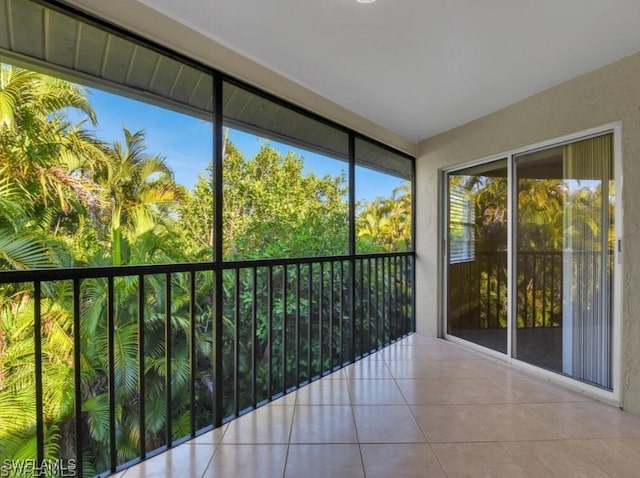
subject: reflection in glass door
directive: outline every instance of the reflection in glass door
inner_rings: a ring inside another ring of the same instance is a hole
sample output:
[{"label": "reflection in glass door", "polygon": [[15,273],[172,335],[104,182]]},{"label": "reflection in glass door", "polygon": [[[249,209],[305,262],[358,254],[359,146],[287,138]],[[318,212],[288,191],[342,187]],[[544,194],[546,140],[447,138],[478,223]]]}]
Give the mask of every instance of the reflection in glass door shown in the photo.
[{"label": "reflection in glass door", "polygon": [[613,132],[510,156],[505,159],[450,172],[446,174],[446,314],[446,335],[457,337],[505,354],[510,353],[512,358],[609,390],[613,389],[613,288],[615,244],[615,197]]},{"label": "reflection in glass door", "polygon": [[507,159],[479,166],[458,170],[447,175],[448,232],[447,289],[447,333],[503,353],[507,352],[508,283],[507,272]]},{"label": "reflection in glass door", "polygon": [[515,276],[516,280],[515,309],[516,328],[513,351],[516,358],[608,389],[612,389],[612,290],[614,239],[614,190],[612,134],[600,136],[515,157],[516,195],[517,204]]}]

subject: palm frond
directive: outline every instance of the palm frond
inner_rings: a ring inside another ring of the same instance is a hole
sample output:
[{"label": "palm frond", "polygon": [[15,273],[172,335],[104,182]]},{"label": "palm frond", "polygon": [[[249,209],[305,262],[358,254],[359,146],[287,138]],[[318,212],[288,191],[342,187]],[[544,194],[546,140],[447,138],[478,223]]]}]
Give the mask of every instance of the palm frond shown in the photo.
[{"label": "palm frond", "polygon": [[87,414],[87,423],[91,437],[101,443],[109,443],[110,431],[109,404],[107,394],[99,394],[83,401],[82,406],[82,411]]},{"label": "palm frond", "polygon": [[114,331],[114,361],[116,377],[116,386],[125,392],[132,393],[136,391],[138,383],[138,341],[137,324],[131,323],[124,325],[118,325],[118,329]]},{"label": "palm frond", "polygon": [[11,269],[25,269],[48,268],[58,265],[52,261],[49,252],[41,241],[35,239],[27,236],[18,237],[11,231],[0,229],[0,268]]}]

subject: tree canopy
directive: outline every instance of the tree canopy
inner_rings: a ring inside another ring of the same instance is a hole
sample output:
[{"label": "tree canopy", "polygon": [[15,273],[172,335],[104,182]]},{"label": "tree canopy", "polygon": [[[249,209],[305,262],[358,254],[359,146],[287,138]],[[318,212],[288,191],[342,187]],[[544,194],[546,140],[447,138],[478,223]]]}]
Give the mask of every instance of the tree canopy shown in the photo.
[{"label": "tree canopy", "polygon": [[[216,198],[222,197],[224,260],[339,255],[348,253],[348,216],[347,181],[343,175],[321,177],[305,170],[303,157],[291,151],[283,153],[268,143],[249,159],[225,136],[222,195],[213,193],[213,164],[200,174],[192,189],[178,183],[171,165],[161,153],[148,151],[145,131],[132,131],[123,125],[121,140],[108,142],[100,138],[95,127],[100,122],[92,106],[88,88],[18,67],[4,65],[0,67],[0,270],[212,261],[215,236],[213,215]],[[160,446],[163,428],[170,419],[176,437],[185,436],[189,426],[187,357],[191,286],[187,276],[171,276],[172,298],[165,297],[167,277],[150,275],[144,279],[146,418],[146,440],[150,449]],[[0,427],[0,457],[35,458],[34,288],[27,284],[1,284],[0,289]],[[73,427],[73,341],[74,335],[73,288],[70,281],[56,281],[43,287],[41,301],[43,370],[47,457],[73,456],[73,445],[68,438]],[[80,292],[81,319],[82,409],[88,431],[86,473],[103,471],[109,460],[107,357],[108,282],[104,279],[83,280]],[[138,349],[139,277],[121,277],[114,281],[115,360],[118,401],[118,451],[121,462],[135,458],[142,435],[137,415]],[[357,222],[360,250],[371,253],[408,249],[410,241],[411,190],[403,185],[390,197],[360,204]],[[205,364],[213,349],[210,335],[212,274],[201,274],[197,284],[197,354]],[[173,355],[172,382],[175,398],[173,417],[166,417],[166,360],[163,342],[165,309],[170,298],[172,307]]]}]

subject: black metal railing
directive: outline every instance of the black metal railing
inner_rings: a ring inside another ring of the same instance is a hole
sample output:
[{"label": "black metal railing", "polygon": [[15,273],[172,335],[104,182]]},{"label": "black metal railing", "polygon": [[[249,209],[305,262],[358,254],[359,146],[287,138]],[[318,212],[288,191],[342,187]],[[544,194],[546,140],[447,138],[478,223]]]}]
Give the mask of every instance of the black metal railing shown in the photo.
[{"label": "black metal railing", "polygon": [[[507,271],[507,251],[502,251],[476,253],[474,260],[449,265],[449,322],[455,329],[494,329],[507,327],[507,306],[509,281]],[[560,325],[562,304],[562,293],[563,253],[556,251],[545,251],[539,252],[519,251],[517,259],[517,274],[515,299],[517,302],[518,328],[554,327]]]},{"label": "black metal railing", "polygon": [[[613,251],[607,251],[605,260],[601,251],[518,251],[516,262],[516,282],[515,295],[517,328],[551,328],[561,326],[564,295],[564,278],[567,274],[574,284],[572,292],[575,304],[589,304],[599,295],[603,283],[610,289],[612,284],[603,279],[603,272],[610,275],[613,268]],[[450,264],[448,271],[449,282],[448,309],[449,324],[454,329],[488,329],[507,328],[507,304],[508,294],[507,251],[477,252],[474,260]],[[607,297],[612,296],[609,289]]]},{"label": "black metal railing", "polygon": [[563,257],[568,253],[560,251],[546,251],[542,252],[524,251],[519,251],[517,265],[518,270],[517,285],[517,304],[518,328],[559,327],[562,321],[563,277]]},{"label": "black metal railing", "polygon": [[66,461],[78,476],[106,475],[140,461],[209,430],[357,360],[414,331],[414,253],[212,263],[130,266],[122,267],[0,272],[5,314],[27,325],[10,337],[0,337],[6,343],[23,344],[22,355],[8,360],[6,373],[24,374],[24,380],[5,381],[0,391],[0,404],[27,408],[23,422],[5,428],[3,438],[15,442],[16,456],[33,458],[36,463]]},{"label": "black metal railing", "polygon": [[449,265],[448,270],[448,324],[451,330],[463,329],[468,330],[506,328],[508,287],[507,264],[507,251],[496,251],[494,252],[475,252],[473,260],[457,262]]}]

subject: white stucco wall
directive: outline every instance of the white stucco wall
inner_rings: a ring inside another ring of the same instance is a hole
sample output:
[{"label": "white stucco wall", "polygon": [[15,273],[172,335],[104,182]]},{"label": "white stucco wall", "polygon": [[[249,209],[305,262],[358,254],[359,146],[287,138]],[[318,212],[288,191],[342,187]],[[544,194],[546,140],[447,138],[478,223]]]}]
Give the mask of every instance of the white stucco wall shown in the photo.
[{"label": "white stucco wall", "polygon": [[441,313],[438,260],[438,216],[441,207],[438,195],[438,177],[441,168],[474,160],[618,121],[622,121],[622,205],[623,209],[622,296],[622,320],[621,395],[623,408],[640,415],[640,52],[607,66],[546,90],[492,114],[422,142],[418,144],[417,177],[416,259],[417,279],[417,330],[428,335],[439,334]]}]

